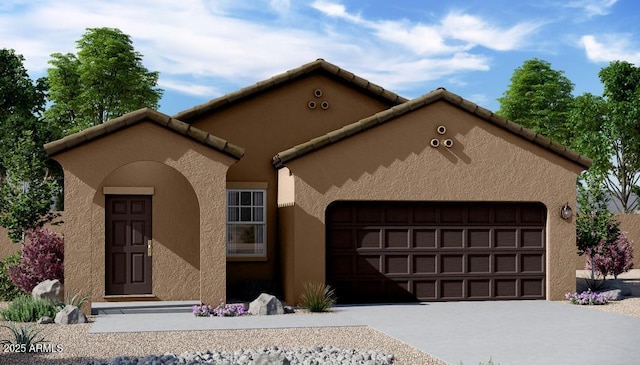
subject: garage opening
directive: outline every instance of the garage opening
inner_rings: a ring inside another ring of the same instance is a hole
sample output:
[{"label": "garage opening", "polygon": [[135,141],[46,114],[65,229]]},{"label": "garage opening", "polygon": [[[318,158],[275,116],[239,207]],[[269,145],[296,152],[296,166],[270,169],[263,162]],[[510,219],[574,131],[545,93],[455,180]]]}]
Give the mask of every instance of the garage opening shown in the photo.
[{"label": "garage opening", "polygon": [[462,202],[337,201],[331,204],[326,210],[326,267],[327,283],[335,288],[339,303],[433,301],[499,300],[545,299],[545,234],[546,208],[542,203]]}]

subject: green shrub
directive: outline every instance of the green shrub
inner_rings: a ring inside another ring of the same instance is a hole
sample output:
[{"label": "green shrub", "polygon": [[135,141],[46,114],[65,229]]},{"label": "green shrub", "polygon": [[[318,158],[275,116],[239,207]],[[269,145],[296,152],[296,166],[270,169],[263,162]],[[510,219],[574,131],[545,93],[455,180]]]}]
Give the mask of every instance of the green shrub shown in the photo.
[{"label": "green shrub", "polygon": [[13,300],[6,309],[0,310],[0,314],[5,319],[9,321],[20,322],[34,322],[44,316],[48,316],[54,318],[57,313],[62,308],[63,304],[55,303],[50,300],[35,299],[29,295],[21,295]]},{"label": "green shrub", "polygon": [[10,255],[0,262],[0,301],[10,301],[14,299],[23,293],[21,289],[15,285],[11,279],[8,274],[8,267],[11,266],[16,265],[20,263],[20,251]]},{"label": "green shrub", "polygon": [[299,301],[300,306],[306,308],[312,312],[322,312],[330,310],[336,303],[335,291],[329,286],[322,283],[308,283],[308,282],[303,285],[303,289]]},{"label": "green shrub", "polygon": [[7,339],[0,340],[0,344],[6,347],[8,345],[13,345],[11,349],[14,352],[31,352],[34,345],[47,342],[43,336],[37,338],[42,331],[31,328],[29,325],[18,327],[13,324],[0,326],[10,330],[13,336],[13,340]]}]

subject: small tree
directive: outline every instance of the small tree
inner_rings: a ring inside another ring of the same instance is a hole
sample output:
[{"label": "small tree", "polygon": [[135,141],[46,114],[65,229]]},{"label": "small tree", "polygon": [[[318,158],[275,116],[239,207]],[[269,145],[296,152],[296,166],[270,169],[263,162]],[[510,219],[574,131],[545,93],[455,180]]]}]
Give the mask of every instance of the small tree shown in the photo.
[{"label": "small tree", "polygon": [[37,228],[26,231],[26,239],[22,241],[22,251],[20,263],[14,266],[10,266],[8,270],[10,277],[14,284],[27,293],[31,293],[34,287],[41,282],[48,279],[52,280],[57,279],[64,283],[64,239],[60,236],[49,230],[41,228]]},{"label": "small tree", "polygon": [[31,228],[41,227],[46,223],[55,219],[58,215],[52,211],[53,199],[58,193],[60,188],[55,179],[50,175],[45,162],[42,149],[37,147],[32,137],[32,131],[24,130],[13,152],[0,157],[6,169],[6,177],[0,181],[0,226],[5,227],[12,242],[18,242],[23,239],[24,232]]},{"label": "small tree", "polygon": [[[607,205],[608,199],[601,178],[594,174],[585,173],[584,179],[578,185],[578,200],[579,208],[576,219],[576,243],[579,255],[587,254],[588,260],[592,261],[597,254],[605,254],[608,247],[616,241],[620,233],[619,224],[614,218],[613,214],[607,209]],[[595,270],[592,266],[591,275],[591,279],[595,280]]]},{"label": "small tree", "polygon": [[[596,248],[587,250],[588,259],[585,268],[589,270],[595,270],[596,273],[603,276],[613,275],[616,280],[617,276],[630,270],[633,266],[633,244],[629,241],[624,233],[620,233],[615,241],[606,247],[603,239]],[[596,253],[590,253],[593,249]]]}]

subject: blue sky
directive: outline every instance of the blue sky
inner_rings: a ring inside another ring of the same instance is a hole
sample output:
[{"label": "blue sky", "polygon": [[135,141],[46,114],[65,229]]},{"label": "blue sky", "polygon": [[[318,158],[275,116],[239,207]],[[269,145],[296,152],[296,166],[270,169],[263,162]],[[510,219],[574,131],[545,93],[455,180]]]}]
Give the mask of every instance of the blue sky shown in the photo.
[{"label": "blue sky", "polygon": [[143,62],[148,69],[160,72],[159,84],[165,91],[159,111],[173,114],[319,58],[326,60],[408,98],[416,97],[442,86],[492,111],[500,108],[497,100],[508,87],[512,71],[528,59],[539,58],[549,62],[574,82],[576,95],[586,92],[601,94],[602,88],[596,74],[612,60],[624,60],[640,65],[640,3],[635,0],[538,0],[534,1],[492,0],[450,1],[416,0],[378,0],[366,1],[344,0],[135,0],[3,0],[0,4],[0,47],[14,49],[26,58],[25,65],[33,78],[45,75],[50,55],[55,52],[75,52],[75,43],[88,27],[116,27],[132,37],[135,49],[144,55]]}]

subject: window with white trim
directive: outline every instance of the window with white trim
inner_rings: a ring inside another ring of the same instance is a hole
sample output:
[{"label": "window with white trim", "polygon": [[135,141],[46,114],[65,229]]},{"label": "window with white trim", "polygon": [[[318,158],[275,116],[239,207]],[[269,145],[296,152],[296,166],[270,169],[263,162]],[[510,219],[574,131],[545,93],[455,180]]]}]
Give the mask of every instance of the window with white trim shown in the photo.
[{"label": "window with white trim", "polygon": [[227,192],[227,256],[233,257],[252,256],[266,256],[266,211],[265,207],[266,197],[266,190],[242,189],[229,189]]}]

